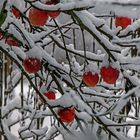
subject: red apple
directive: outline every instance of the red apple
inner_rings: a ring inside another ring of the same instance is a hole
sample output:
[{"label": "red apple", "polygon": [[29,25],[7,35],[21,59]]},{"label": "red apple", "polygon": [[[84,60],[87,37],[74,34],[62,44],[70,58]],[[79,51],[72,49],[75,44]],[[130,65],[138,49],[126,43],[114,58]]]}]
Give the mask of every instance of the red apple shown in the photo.
[{"label": "red apple", "polygon": [[128,25],[131,25],[131,19],[127,17],[118,17],[118,15],[115,19],[115,25],[116,27],[121,26],[123,28],[121,29],[125,29]]},{"label": "red apple", "polygon": [[29,12],[29,19],[30,23],[34,26],[44,26],[45,25],[47,20],[48,20],[48,16],[46,12],[47,11],[40,10],[35,8],[31,8]]},{"label": "red apple", "polygon": [[34,73],[34,74],[38,72],[41,68],[41,60],[37,58],[27,57],[29,58],[27,58],[23,61],[23,65],[25,69],[28,73]]},{"label": "red apple", "polygon": [[5,41],[5,43],[6,43],[10,46],[14,46],[18,47],[19,46],[19,42],[17,41],[12,37],[7,37]]},{"label": "red apple", "polygon": [[[58,11],[56,11],[52,12],[54,11],[50,12],[52,11],[48,12],[50,11],[47,12],[48,16],[49,16],[53,19],[54,19],[61,13]],[[59,3],[60,2],[51,1],[46,2],[47,5],[55,5]]]},{"label": "red apple", "polygon": [[88,71],[90,72],[84,72],[83,77],[83,81],[87,86],[92,87],[96,86],[99,80],[99,77],[97,73],[95,73]]},{"label": "red apple", "polygon": [[12,12],[15,16],[16,18],[20,18],[21,15],[20,11],[15,8],[12,8]]},{"label": "red apple", "polygon": [[53,91],[49,91],[45,93],[44,92],[44,97],[45,95],[48,99],[52,100],[55,100],[56,98],[56,96],[54,92]]},{"label": "red apple", "polygon": [[62,122],[69,123],[70,123],[74,120],[75,116],[75,108],[71,107],[72,108],[66,108],[60,109],[58,110],[58,114]]},{"label": "red apple", "polygon": [[118,79],[119,75],[119,70],[116,70],[118,69],[111,67],[113,66],[110,66],[106,67],[102,67],[100,73],[104,81],[109,84],[115,84],[117,79]]},{"label": "red apple", "polygon": [[3,34],[4,33],[0,32],[0,40],[3,39],[5,39],[5,43],[6,43],[10,46],[14,46],[18,47],[19,46],[19,42],[12,37],[7,37],[7,38],[3,36]]}]

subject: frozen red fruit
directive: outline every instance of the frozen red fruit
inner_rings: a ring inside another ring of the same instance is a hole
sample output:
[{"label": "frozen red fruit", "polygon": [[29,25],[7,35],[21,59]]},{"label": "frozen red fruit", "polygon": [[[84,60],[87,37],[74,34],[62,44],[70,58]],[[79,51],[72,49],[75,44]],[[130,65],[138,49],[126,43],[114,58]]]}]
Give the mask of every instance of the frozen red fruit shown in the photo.
[{"label": "frozen red fruit", "polygon": [[96,86],[99,80],[99,77],[97,73],[92,72],[88,71],[90,72],[84,72],[83,77],[83,81],[87,86],[92,87]]},{"label": "frozen red fruit", "polygon": [[26,58],[23,62],[23,65],[25,69],[28,73],[34,73],[34,74],[38,72],[41,68],[41,63],[40,59],[36,58],[28,57],[30,58]]},{"label": "frozen red fruit", "polygon": [[21,14],[20,11],[15,8],[12,8],[12,12],[16,18],[20,18]]},{"label": "frozen red fruit", "polygon": [[53,91],[49,91],[45,93],[44,92],[44,96],[45,96],[50,100],[55,100],[56,98],[56,96],[54,92]]},{"label": "frozen red fruit", "polygon": [[[53,12],[49,11],[47,13],[48,17],[49,16],[53,19],[55,19],[58,15],[59,17],[60,11],[51,11]],[[59,3],[57,2],[49,1],[45,3],[48,5],[55,5]]]},{"label": "frozen red fruit", "polygon": [[115,84],[117,79],[118,79],[119,75],[119,70],[116,70],[118,69],[111,67],[113,66],[108,66],[110,67],[102,67],[100,72],[101,76],[106,83],[111,84]]},{"label": "frozen red fruit", "polygon": [[19,46],[19,42],[12,37],[7,37],[5,41],[5,43],[6,43],[10,46],[14,46],[18,47]]},{"label": "frozen red fruit", "polygon": [[30,23],[34,26],[44,26],[46,23],[48,19],[48,15],[47,15],[46,11],[40,10],[35,8],[31,8],[29,12],[29,19]]},{"label": "frozen red fruit", "polygon": [[75,117],[75,108],[71,107],[72,108],[67,108],[59,109],[58,112],[58,116],[60,117],[61,121],[67,123],[72,123],[70,122],[74,121]]},{"label": "frozen red fruit", "polygon": [[116,27],[121,26],[123,28],[121,29],[125,29],[128,25],[131,25],[131,19],[127,17],[118,17],[118,15],[115,19],[115,25]]}]

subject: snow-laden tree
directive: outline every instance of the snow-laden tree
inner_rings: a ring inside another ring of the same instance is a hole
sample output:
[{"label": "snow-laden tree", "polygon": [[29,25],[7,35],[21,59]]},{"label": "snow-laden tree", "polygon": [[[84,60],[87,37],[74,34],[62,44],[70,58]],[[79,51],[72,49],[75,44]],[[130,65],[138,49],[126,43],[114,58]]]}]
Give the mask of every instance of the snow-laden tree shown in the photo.
[{"label": "snow-laden tree", "polygon": [[139,134],[140,116],[139,112],[140,108],[140,103],[139,99],[140,93],[140,83],[139,76],[140,69],[139,44],[140,28],[139,11],[140,0],[120,0],[37,0],[0,0],[0,60],[0,91],[0,131],[1,139],[10,140],[28,139],[37,140],[61,140],[59,139],[71,140],[140,140]]}]

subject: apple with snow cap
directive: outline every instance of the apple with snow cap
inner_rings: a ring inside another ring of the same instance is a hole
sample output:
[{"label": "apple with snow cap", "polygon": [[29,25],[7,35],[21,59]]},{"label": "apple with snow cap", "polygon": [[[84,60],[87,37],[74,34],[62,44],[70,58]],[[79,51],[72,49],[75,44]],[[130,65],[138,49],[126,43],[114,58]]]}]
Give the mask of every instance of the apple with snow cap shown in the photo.
[{"label": "apple with snow cap", "polygon": [[26,71],[27,72],[31,74],[31,73],[35,73],[34,74],[38,72],[41,68],[41,63],[40,59],[31,57],[27,57],[23,62],[23,65]]},{"label": "apple with snow cap", "polygon": [[85,84],[86,85],[90,87],[94,87],[98,84],[99,80],[98,69],[98,67],[96,63],[88,62],[89,63],[86,67],[85,72],[83,74],[82,79]]},{"label": "apple with snow cap", "polygon": [[55,92],[51,91],[48,91],[43,94],[45,96],[50,100],[55,100],[56,98]]},{"label": "apple with snow cap", "polygon": [[12,8],[12,12],[13,14],[16,18],[20,18],[21,14],[20,11],[15,8]]},{"label": "apple with snow cap", "polygon": [[14,46],[18,47],[19,46],[19,42],[12,37],[7,37],[5,41],[5,43],[6,43],[10,46]]},{"label": "apple with snow cap", "polygon": [[121,29],[125,29],[128,25],[131,25],[131,19],[127,17],[125,17],[119,16],[121,17],[117,16],[115,19],[115,25],[116,27],[121,26],[123,28]]},{"label": "apple with snow cap", "polygon": [[115,68],[114,68],[110,65],[108,66],[103,66],[100,71],[101,76],[106,83],[111,84],[115,84],[117,79],[118,79],[119,75],[119,70]]},{"label": "apple with snow cap", "polygon": [[75,108],[73,107],[69,107],[71,108],[62,108],[58,110],[58,116],[59,116],[61,121],[68,124],[74,121],[75,117]]},{"label": "apple with snow cap", "polygon": [[29,19],[30,23],[34,26],[44,26],[46,23],[48,19],[48,15],[47,15],[46,11],[40,10],[35,8],[31,8],[29,12]]},{"label": "apple with snow cap", "polygon": [[[54,92],[51,90],[47,91],[42,94],[49,99],[47,100],[55,100],[56,99],[56,95],[55,92]],[[41,99],[40,97],[41,102],[45,102]]]},{"label": "apple with snow cap", "polygon": [[[49,16],[53,19],[55,19],[58,15],[59,17],[60,12],[58,11],[49,11],[47,12],[48,16]],[[46,4],[49,5],[55,5],[59,3],[59,1],[53,0],[55,1],[51,0],[53,1],[47,1]]]},{"label": "apple with snow cap", "polygon": [[23,65],[25,69],[28,73],[33,74],[37,73],[41,68],[42,64],[41,62],[42,56],[41,50],[37,47],[33,47],[33,48],[29,50],[26,54],[28,55],[26,57],[23,61]]},{"label": "apple with snow cap", "polygon": [[14,46],[18,47],[19,46],[19,42],[11,36],[7,37],[6,38],[3,34],[5,33],[0,32],[0,40],[4,39],[6,44],[8,44],[10,46]]},{"label": "apple with snow cap", "polygon": [[88,72],[84,72],[83,77],[83,81],[87,86],[91,87],[95,87],[97,84],[99,80],[99,76],[98,73],[93,72],[89,71]]}]

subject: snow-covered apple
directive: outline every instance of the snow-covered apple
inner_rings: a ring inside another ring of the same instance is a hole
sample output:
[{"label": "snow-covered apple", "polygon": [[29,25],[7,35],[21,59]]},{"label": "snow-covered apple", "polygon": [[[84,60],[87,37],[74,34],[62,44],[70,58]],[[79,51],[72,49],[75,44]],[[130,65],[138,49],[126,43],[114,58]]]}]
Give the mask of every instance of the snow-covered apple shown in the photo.
[{"label": "snow-covered apple", "polygon": [[56,96],[54,92],[52,91],[46,91],[48,92],[44,93],[44,97],[45,96],[50,100],[55,100],[56,98]]},{"label": "snow-covered apple", "polygon": [[[54,19],[61,13],[58,11],[51,11],[53,12],[49,11],[47,12],[48,16],[49,16],[53,19]],[[55,5],[59,3],[60,2],[54,1],[49,1],[45,3],[48,5]]]},{"label": "snow-covered apple", "polygon": [[96,86],[99,80],[99,78],[98,74],[90,71],[86,72],[84,72],[83,77],[83,81],[87,86],[92,87]]},{"label": "snow-covered apple", "polygon": [[127,17],[121,17],[117,16],[115,19],[115,25],[116,27],[121,26],[123,28],[121,29],[125,29],[128,25],[131,25],[131,19]]},{"label": "snow-covered apple", "polygon": [[73,107],[69,108],[65,108],[61,109],[58,110],[58,116],[59,116],[61,121],[66,123],[70,123],[74,120],[75,116],[75,108]]},{"label": "snow-covered apple", "polygon": [[29,12],[29,19],[30,23],[34,26],[44,26],[46,23],[48,19],[48,13],[47,15],[46,11],[40,10],[35,8],[31,8]]},{"label": "snow-covered apple", "polygon": [[14,46],[18,47],[19,46],[19,42],[17,40],[10,36],[9,37],[5,37],[1,31],[0,34],[0,40],[4,39],[6,44],[8,44],[10,46]]},{"label": "snow-covered apple", "polygon": [[20,18],[21,14],[20,11],[15,8],[12,8],[12,12],[16,18]]},{"label": "snow-covered apple", "polygon": [[109,66],[107,67],[102,67],[100,72],[101,76],[106,83],[111,84],[115,84],[117,79],[118,79],[119,75],[119,70],[116,70],[118,69],[111,67],[113,66]]},{"label": "snow-covered apple", "polygon": [[12,37],[7,37],[5,41],[5,43],[6,43],[10,46],[14,46],[18,47],[19,46],[19,42]]},{"label": "snow-covered apple", "polygon": [[28,73],[34,73],[34,74],[38,72],[41,68],[41,60],[37,58],[29,57],[28,57],[23,61],[23,65],[25,69]]}]

